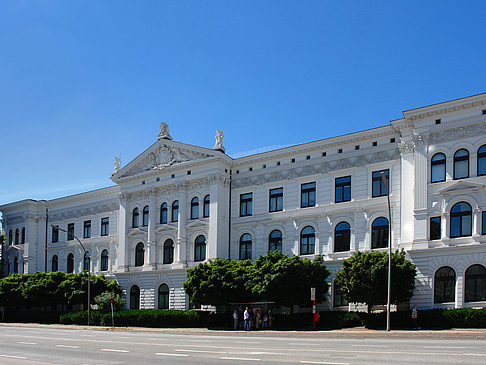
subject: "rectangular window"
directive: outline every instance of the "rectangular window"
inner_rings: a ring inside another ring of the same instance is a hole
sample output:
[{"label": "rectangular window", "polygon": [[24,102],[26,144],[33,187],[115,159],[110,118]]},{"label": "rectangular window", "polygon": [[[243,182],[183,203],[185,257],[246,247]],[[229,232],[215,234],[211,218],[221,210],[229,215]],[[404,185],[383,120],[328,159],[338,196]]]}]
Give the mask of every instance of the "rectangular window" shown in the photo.
[{"label": "rectangular window", "polygon": [[252,193],[247,193],[245,194],[241,194],[240,197],[240,215],[241,217],[246,216],[251,216],[252,214]]},{"label": "rectangular window", "polygon": [[430,240],[437,240],[441,239],[441,217],[431,217],[430,220],[430,232],[429,237],[430,235]]},{"label": "rectangular window", "polygon": [[57,243],[59,240],[59,229],[55,227],[52,227],[52,243]]},{"label": "rectangular window", "polygon": [[316,184],[317,183],[313,182],[312,183],[308,183],[304,184],[301,185],[301,208],[310,207],[315,206],[316,200]]},{"label": "rectangular window", "polygon": [[482,235],[486,235],[486,211],[483,211],[482,214]]},{"label": "rectangular window", "polygon": [[341,202],[350,201],[351,199],[351,176],[346,176],[344,177],[340,177],[335,179],[335,202],[337,203]]},{"label": "rectangular window", "polygon": [[271,212],[282,211],[283,209],[283,188],[278,188],[274,189],[271,189],[269,193],[269,211]]},{"label": "rectangular window", "polygon": [[67,240],[74,240],[74,223],[69,223],[67,227]]},{"label": "rectangular window", "polygon": [[91,236],[91,222],[90,220],[88,221],[84,221],[83,236],[83,238],[90,238]]},{"label": "rectangular window", "polygon": [[383,172],[384,173],[386,178],[386,182],[389,188],[389,171],[387,168],[386,170],[382,170],[373,172],[372,175],[372,198],[376,197],[385,196],[387,195],[387,189],[382,179],[381,173]]},{"label": "rectangular window", "polygon": [[106,217],[101,219],[101,236],[108,236],[109,234],[109,217]]}]

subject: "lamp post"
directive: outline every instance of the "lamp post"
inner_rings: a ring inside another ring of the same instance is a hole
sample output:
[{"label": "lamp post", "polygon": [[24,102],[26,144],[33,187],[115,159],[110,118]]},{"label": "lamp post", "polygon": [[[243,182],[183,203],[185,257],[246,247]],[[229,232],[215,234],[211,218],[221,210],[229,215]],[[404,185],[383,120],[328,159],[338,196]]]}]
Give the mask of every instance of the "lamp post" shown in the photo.
[{"label": "lamp post", "polygon": [[[80,241],[78,237],[73,234],[71,235],[78,241],[81,246],[88,261],[88,286],[87,290],[88,300],[88,315],[87,324],[89,327],[90,323],[90,260],[89,253],[85,248],[81,241]],[[54,228],[64,232],[68,233],[68,231],[58,226],[50,225]],[[83,265],[84,263],[84,256],[83,258]]]},{"label": "lamp post", "polygon": [[388,249],[388,277],[387,300],[387,320],[386,329],[389,333],[390,329],[390,315],[391,293],[391,247],[392,243],[391,238],[391,211],[389,186],[387,177],[383,171],[381,173],[381,178],[387,192],[388,211],[389,221],[389,226]]}]

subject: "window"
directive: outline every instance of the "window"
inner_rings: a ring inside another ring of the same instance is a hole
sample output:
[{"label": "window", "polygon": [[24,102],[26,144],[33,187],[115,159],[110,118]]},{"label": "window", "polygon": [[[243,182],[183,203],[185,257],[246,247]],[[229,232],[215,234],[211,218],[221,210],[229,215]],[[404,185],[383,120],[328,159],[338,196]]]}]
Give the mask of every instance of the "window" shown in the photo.
[{"label": "window", "polygon": [[455,281],[456,283],[455,271],[450,267],[445,266],[438,269],[435,274],[434,281],[434,303],[438,303],[455,302]]},{"label": "window", "polygon": [[84,221],[83,236],[83,238],[90,238],[91,236],[91,222],[90,220],[88,221]]},{"label": "window", "polygon": [[335,179],[335,202],[337,203],[341,202],[350,201],[351,199],[351,176],[346,176],[344,177],[340,177]]},{"label": "window", "polygon": [[483,211],[482,214],[482,235],[486,235],[486,211]]},{"label": "window", "polygon": [[136,208],[133,210],[132,217],[132,227],[134,228],[139,227],[139,210],[140,209]]},{"label": "window", "polygon": [[342,292],[340,287],[335,283],[334,284],[334,290],[333,294],[334,302],[333,300],[334,306],[335,307],[344,306],[348,306],[349,304],[348,300],[345,298]]},{"label": "window", "polygon": [[269,211],[271,212],[282,211],[283,209],[283,188],[278,188],[274,189],[271,189],[269,193]]},{"label": "window", "polygon": [[377,197],[386,196],[387,194],[387,190],[381,176],[382,171],[385,174],[386,180],[387,185],[389,186],[389,171],[387,168],[386,170],[382,170],[373,172],[372,175],[372,198]]},{"label": "window", "polygon": [[300,255],[314,254],[315,250],[315,229],[310,226],[306,226],[308,227],[303,228],[301,232],[300,239]]},{"label": "window", "polygon": [[149,218],[149,206],[145,206],[143,209],[142,220],[142,226],[148,226]]},{"label": "window", "polygon": [[432,157],[431,162],[431,181],[432,183],[445,181],[446,179],[446,156],[442,153],[437,153]]},{"label": "window", "polygon": [[435,124],[438,124],[436,125],[441,124],[441,119],[436,119],[435,122]]},{"label": "window", "polygon": [[171,216],[171,221],[174,222],[178,222],[179,204],[178,200],[174,201],[172,205]]},{"label": "window", "polygon": [[19,273],[19,261],[17,257],[14,258],[13,268],[13,272],[15,273]]},{"label": "window", "polygon": [[210,195],[206,195],[204,198],[203,205],[203,217],[205,218],[209,217],[210,213]]},{"label": "window", "polygon": [[450,213],[450,237],[452,238],[463,237],[472,235],[472,211],[471,207],[468,203],[464,202],[459,202],[452,207]]},{"label": "window", "polygon": [[135,266],[143,266],[144,264],[144,246],[142,242],[140,242],[136,245],[135,252]]},{"label": "window", "polygon": [[199,215],[199,199],[196,197],[194,197],[191,201],[191,219],[198,219]]},{"label": "window", "polygon": [[316,198],[316,184],[317,183],[313,182],[312,183],[308,183],[304,184],[301,185],[301,208],[315,206]]},{"label": "window", "polygon": [[241,236],[240,241],[239,259],[241,260],[252,259],[252,238],[250,234],[246,233]]},{"label": "window", "polygon": [[106,217],[101,219],[101,236],[108,236],[109,234],[109,217]]},{"label": "window", "polygon": [[334,252],[340,252],[349,251],[350,249],[350,225],[346,222],[341,222],[336,226],[334,234]]},{"label": "window", "polygon": [[67,227],[67,240],[74,240],[74,223],[69,223]]},{"label": "window", "polygon": [[252,214],[252,193],[248,193],[244,194],[240,194],[240,217],[247,216],[251,216]]},{"label": "window", "polygon": [[58,257],[59,256],[55,255],[52,257],[51,266],[51,271],[53,272],[57,272],[58,270]]},{"label": "window", "polygon": [[269,251],[282,251],[282,234],[280,230],[274,230],[270,233],[269,238]]},{"label": "window", "polygon": [[52,240],[51,238],[52,243],[57,243],[59,240],[59,229],[56,227],[52,227],[52,234],[51,232]]},{"label": "window", "polygon": [[13,243],[13,233],[11,229],[9,232],[9,245],[12,245]]},{"label": "window", "polygon": [[163,284],[159,286],[158,293],[158,309],[169,309],[169,287],[165,284]]},{"label": "window", "polygon": [[430,220],[430,232],[429,234],[430,240],[440,240],[441,238],[441,217],[431,217]]},{"label": "window", "polygon": [[19,245],[20,239],[19,229],[16,229],[15,234],[15,242],[16,246],[18,243]]},{"label": "window", "polygon": [[465,277],[465,301],[467,302],[486,301],[486,268],[482,265],[476,264],[471,266],[466,270]]},{"label": "window", "polygon": [[206,258],[206,240],[204,236],[201,235],[196,238],[195,243],[195,252],[194,261],[204,261]]},{"label": "window", "polygon": [[454,155],[454,179],[458,179],[467,178],[469,177],[469,152],[465,149],[459,149]]},{"label": "window", "polygon": [[102,251],[101,256],[101,266],[100,270],[103,271],[108,271],[108,263],[109,257],[108,252],[106,249]]},{"label": "window", "polygon": [[477,155],[477,175],[480,176],[486,175],[486,145],[482,145],[478,150]]},{"label": "window", "polygon": [[73,273],[74,269],[74,256],[71,252],[67,257],[67,273]]},{"label": "window", "polygon": [[163,202],[165,203],[162,203],[160,213],[160,223],[163,224],[167,224],[168,218],[168,210],[167,203]]},{"label": "window", "polygon": [[20,243],[23,244],[25,244],[26,237],[25,234],[25,227],[23,227],[21,231],[21,239]]},{"label": "window", "polygon": [[133,285],[130,290],[130,309],[140,309],[140,290],[138,286],[137,285]]},{"label": "window", "polygon": [[90,259],[89,252],[87,252],[84,254],[83,261],[83,271],[90,271]]},{"label": "window", "polygon": [[174,257],[174,244],[172,239],[168,239],[164,242],[163,251],[163,264],[169,264],[173,263]]},{"label": "window", "polygon": [[379,217],[373,221],[372,226],[372,233],[371,237],[372,239],[371,247],[372,249],[389,247],[388,246],[389,226],[388,219],[383,217]]}]

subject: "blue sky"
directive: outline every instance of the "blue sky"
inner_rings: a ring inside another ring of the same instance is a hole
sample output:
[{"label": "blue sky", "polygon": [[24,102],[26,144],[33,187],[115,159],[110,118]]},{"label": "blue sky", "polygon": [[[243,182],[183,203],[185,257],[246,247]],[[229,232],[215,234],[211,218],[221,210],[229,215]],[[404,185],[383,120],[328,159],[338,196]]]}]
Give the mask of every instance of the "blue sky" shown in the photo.
[{"label": "blue sky", "polygon": [[230,157],[268,148],[291,145],[379,126],[402,116],[400,111],[486,91],[485,51],[486,1],[278,1],[48,1],[1,0],[0,5],[0,121],[1,155],[0,204],[28,198],[47,199],[111,185],[110,177],[114,157],[121,155],[123,166],[155,142],[160,122],[167,121],[175,140],[212,148],[216,129],[224,129],[224,144]]}]

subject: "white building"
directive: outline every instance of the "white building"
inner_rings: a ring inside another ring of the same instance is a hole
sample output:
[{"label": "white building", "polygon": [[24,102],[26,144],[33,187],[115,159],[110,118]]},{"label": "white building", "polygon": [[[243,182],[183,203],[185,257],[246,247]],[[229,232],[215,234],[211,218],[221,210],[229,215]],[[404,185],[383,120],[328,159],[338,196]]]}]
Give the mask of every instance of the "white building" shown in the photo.
[{"label": "white building", "polygon": [[[7,271],[29,273],[48,270],[81,272],[88,262],[74,236],[79,237],[90,254],[92,272],[114,275],[126,292],[128,307],[186,309],[190,306],[182,287],[187,269],[215,257],[236,259],[255,258],[271,249],[280,249],[286,254],[309,256],[322,254],[333,274],[339,270],[342,261],[358,250],[385,250],[388,244],[388,214],[386,191],[381,180],[381,171],[389,176],[392,217],[392,249],[404,248],[418,269],[413,302],[422,308],[439,307],[478,307],[486,304],[486,93],[406,111],[401,118],[381,127],[235,159],[225,155],[220,130],[213,149],[185,144],[172,140],[166,124],[162,122],[157,141],[122,169],[116,159],[112,178],[116,186],[48,201],[25,200],[0,206],[3,216],[3,227],[7,235]],[[337,307],[347,305],[339,295],[330,295],[330,300],[321,307]],[[46,209],[48,209],[48,223],[46,236]],[[69,233],[56,229],[50,225],[58,226]]]}]

